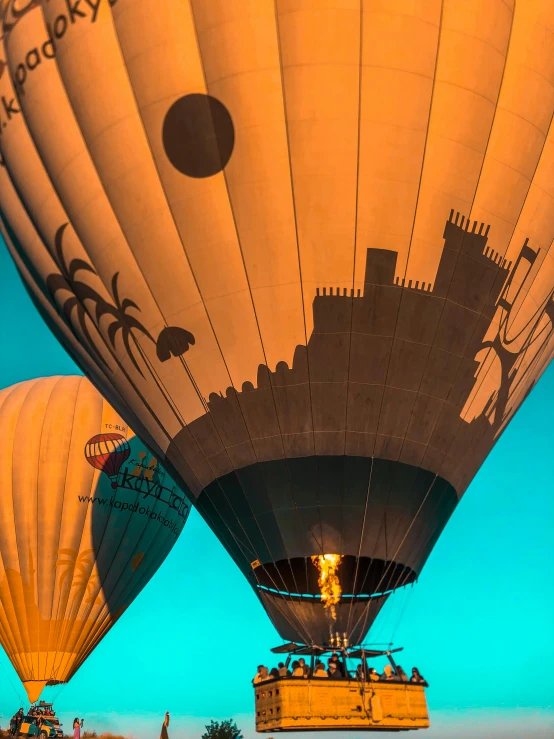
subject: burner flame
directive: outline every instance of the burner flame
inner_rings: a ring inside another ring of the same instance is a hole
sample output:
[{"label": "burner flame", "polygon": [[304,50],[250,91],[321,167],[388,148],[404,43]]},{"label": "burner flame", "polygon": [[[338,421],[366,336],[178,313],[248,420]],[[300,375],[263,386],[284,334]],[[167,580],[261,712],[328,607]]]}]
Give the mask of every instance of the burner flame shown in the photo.
[{"label": "burner flame", "polygon": [[321,555],[315,555],[310,558],[319,571],[318,583],[324,608],[327,609],[333,622],[336,622],[336,606],[340,601],[342,590],[338,573],[338,568],[342,559],[342,555],[336,554],[325,554]]}]

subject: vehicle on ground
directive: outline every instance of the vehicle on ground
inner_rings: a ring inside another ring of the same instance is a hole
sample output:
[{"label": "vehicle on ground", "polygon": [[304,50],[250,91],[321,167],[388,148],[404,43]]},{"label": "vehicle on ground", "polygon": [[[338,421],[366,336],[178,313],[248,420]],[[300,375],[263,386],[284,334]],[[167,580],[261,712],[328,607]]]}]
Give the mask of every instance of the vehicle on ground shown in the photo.
[{"label": "vehicle on ground", "polygon": [[16,737],[21,737],[25,736],[34,737],[38,737],[41,739],[57,739],[57,732],[49,720],[43,718],[40,727],[39,724],[39,716],[25,715],[16,735]]},{"label": "vehicle on ground", "polygon": [[47,720],[49,724],[53,727],[56,733],[57,739],[61,739],[64,735],[62,724],[59,719],[55,714],[55,711],[53,707],[53,703],[49,703],[41,700],[41,701],[33,706],[29,711],[35,716],[40,716]]}]

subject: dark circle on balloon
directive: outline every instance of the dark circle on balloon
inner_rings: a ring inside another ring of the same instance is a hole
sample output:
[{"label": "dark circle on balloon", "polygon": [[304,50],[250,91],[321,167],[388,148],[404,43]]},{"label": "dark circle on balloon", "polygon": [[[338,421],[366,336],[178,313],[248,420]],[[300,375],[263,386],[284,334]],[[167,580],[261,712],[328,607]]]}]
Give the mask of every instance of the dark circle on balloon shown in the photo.
[{"label": "dark circle on balloon", "polygon": [[163,123],[163,144],[168,159],[177,170],[190,177],[203,178],[212,176],[223,170],[227,164],[233,151],[235,139],[234,125],[230,114],[226,107],[214,97],[203,94],[190,94],[177,99],[168,110]]}]

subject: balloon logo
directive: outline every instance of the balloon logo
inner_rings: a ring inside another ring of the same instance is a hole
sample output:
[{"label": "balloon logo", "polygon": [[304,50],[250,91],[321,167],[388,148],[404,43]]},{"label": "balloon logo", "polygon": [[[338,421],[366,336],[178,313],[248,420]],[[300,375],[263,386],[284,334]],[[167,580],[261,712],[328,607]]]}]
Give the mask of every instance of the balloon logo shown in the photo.
[{"label": "balloon logo", "polygon": [[91,466],[99,470],[112,479],[111,487],[116,488],[117,484],[116,478],[123,464],[130,457],[130,447],[127,441],[122,435],[114,433],[107,433],[93,436],[85,446],[85,457]]}]

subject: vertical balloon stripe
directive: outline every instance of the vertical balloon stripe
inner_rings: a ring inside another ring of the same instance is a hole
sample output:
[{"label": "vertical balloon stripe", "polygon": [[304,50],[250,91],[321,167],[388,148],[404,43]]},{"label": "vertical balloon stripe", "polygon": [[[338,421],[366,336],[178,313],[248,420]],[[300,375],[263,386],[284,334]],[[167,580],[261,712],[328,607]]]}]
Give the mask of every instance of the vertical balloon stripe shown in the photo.
[{"label": "vertical balloon stripe", "polygon": [[[295,215],[289,167],[288,144],[281,76],[279,42],[275,19],[274,1],[267,0],[250,6],[226,6],[218,0],[191,3],[199,51],[207,92],[233,112],[235,139],[233,152],[224,173],[227,192],[262,341],[266,364],[273,367],[290,353],[290,347],[305,341],[305,330],[301,321],[302,311]],[[222,21],[216,25],[210,21],[217,13]],[[225,49],[224,56],[212,53],[216,48]],[[189,180],[187,185],[191,190],[196,184]],[[185,51],[177,37],[178,48]]]},{"label": "vertical balloon stripe", "polygon": [[[502,92],[498,102],[498,111],[490,144],[490,155],[485,162],[475,204],[475,218],[486,221],[495,227],[498,253],[505,254],[537,167],[554,111],[554,98],[551,30],[548,29],[551,7],[543,0],[534,0],[521,9],[516,7],[516,15],[518,22],[514,24]],[[502,202],[494,195],[501,182],[510,186],[512,197]],[[512,146],[515,139],[520,143],[517,147]],[[522,89],[526,91],[525,97],[521,93]]]},{"label": "vertical balloon stripe", "polygon": [[396,274],[403,277],[413,226],[414,216],[427,137],[440,30],[442,3],[437,0],[409,8],[403,3],[364,3],[362,38],[362,73],[357,227],[356,288],[363,287],[367,248],[389,249],[398,253]]}]

